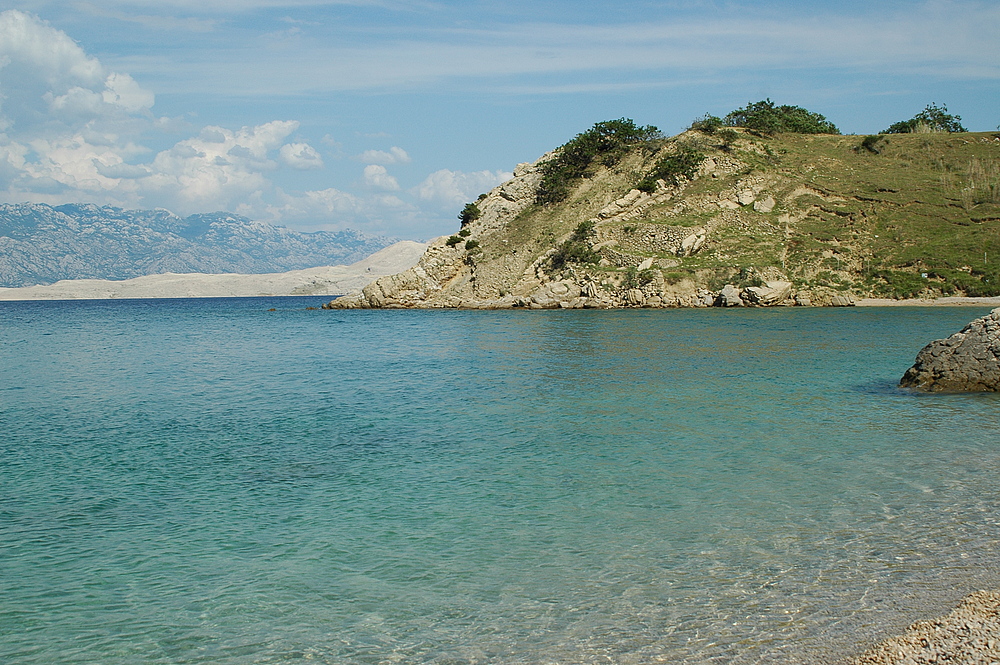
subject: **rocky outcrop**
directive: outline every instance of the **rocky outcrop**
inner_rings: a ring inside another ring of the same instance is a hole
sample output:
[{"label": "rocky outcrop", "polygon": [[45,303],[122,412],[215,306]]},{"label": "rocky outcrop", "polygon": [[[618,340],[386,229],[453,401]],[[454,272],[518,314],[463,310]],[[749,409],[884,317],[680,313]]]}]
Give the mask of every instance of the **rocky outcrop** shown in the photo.
[{"label": "rocky outcrop", "polygon": [[900,382],[900,386],[935,392],[969,392],[1000,391],[1000,308],[996,308],[988,315],[972,321],[959,332],[945,339],[933,341],[922,349],[917,356],[915,364],[905,373]]},{"label": "rocky outcrop", "polygon": [[791,298],[792,290],[792,283],[787,281],[776,281],[767,281],[761,286],[755,286],[747,287],[742,293],[742,299],[750,304],[760,306],[771,306],[783,303]]}]

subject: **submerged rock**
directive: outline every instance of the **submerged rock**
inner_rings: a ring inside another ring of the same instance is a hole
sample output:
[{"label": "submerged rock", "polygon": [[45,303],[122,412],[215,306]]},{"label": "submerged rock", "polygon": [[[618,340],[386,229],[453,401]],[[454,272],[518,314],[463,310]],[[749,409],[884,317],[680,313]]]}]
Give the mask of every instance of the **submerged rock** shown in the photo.
[{"label": "submerged rock", "polygon": [[899,385],[930,391],[973,392],[1000,391],[1000,307],[987,315],[971,322],[960,331],[945,339],[935,340],[923,348],[916,357],[916,362],[902,377]]}]

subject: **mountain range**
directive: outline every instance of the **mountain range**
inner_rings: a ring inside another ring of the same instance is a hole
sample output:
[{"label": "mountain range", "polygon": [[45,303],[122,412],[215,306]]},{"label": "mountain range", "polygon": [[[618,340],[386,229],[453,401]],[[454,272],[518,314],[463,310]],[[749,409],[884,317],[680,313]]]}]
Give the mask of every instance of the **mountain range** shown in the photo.
[{"label": "mountain range", "polygon": [[314,267],[353,263],[394,243],[394,239],[351,231],[302,233],[225,212],[192,215],[182,218],[164,209],[136,210],[90,204],[51,205],[27,203],[23,204],[0,204],[0,287],[19,287],[46,284],[69,279],[102,279],[121,280],[161,273],[275,273]]}]

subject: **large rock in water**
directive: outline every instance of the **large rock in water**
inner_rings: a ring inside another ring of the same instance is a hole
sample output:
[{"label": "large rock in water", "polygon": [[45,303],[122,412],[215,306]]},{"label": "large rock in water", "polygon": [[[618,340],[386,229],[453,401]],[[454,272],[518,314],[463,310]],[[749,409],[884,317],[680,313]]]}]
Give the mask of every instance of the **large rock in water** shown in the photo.
[{"label": "large rock in water", "polygon": [[988,315],[970,322],[959,332],[945,339],[933,341],[920,351],[913,366],[902,377],[899,385],[931,391],[973,392],[1000,391],[1000,308],[996,308]]}]

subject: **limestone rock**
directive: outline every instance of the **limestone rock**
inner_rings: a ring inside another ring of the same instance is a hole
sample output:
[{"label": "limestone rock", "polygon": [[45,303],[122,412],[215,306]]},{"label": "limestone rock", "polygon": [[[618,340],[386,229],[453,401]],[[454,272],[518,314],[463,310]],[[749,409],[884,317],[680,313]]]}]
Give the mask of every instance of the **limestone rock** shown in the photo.
[{"label": "limestone rock", "polygon": [[943,391],[958,392],[1000,392],[1000,307],[987,315],[971,322],[959,332],[943,340],[935,340],[923,348],[916,357],[916,362],[902,377],[899,385],[935,392]]},{"label": "limestone rock", "polygon": [[709,291],[702,289],[698,289],[693,299],[693,307],[709,307],[713,306],[716,300],[716,295]]},{"label": "limestone rock", "polygon": [[693,233],[683,239],[677,254],[681,256],[689,256],[699,251],[704,244],[706,239],[706,233],[704,229],[699,228]]},{"label": "limestone rock", "polygon": [[726,284],[720,292],[715,305],[724,307],[743,306],[744,303],[740,296],[740,292],[738,288],[730,284]]},{"label": "limestone rock", "polygon": [[771,212],[776,205],[776,201],[772,196],[768,196],[766,199],[755,201],[752,208],[757,212],[766,213]]},{"label": "limestone rock", "polygon": [[792,283],[785,281],[768,281],[762,286],[745,288],[741,295],[744,301],[759,306],[772,306],[789,299],[791,295]]},{"label": "limestone rock", "polygon": [[832,297],[830,304],[831,307],[846,307],[855,305],[854,300],[849,296],[841,295],[837,295]]},{"label": "limestone rock", "polygon": [[645,298],[641,290],[637,289],[628,289],[625,295],[626,304],[634,306],[642,306],[645,302]]}]

